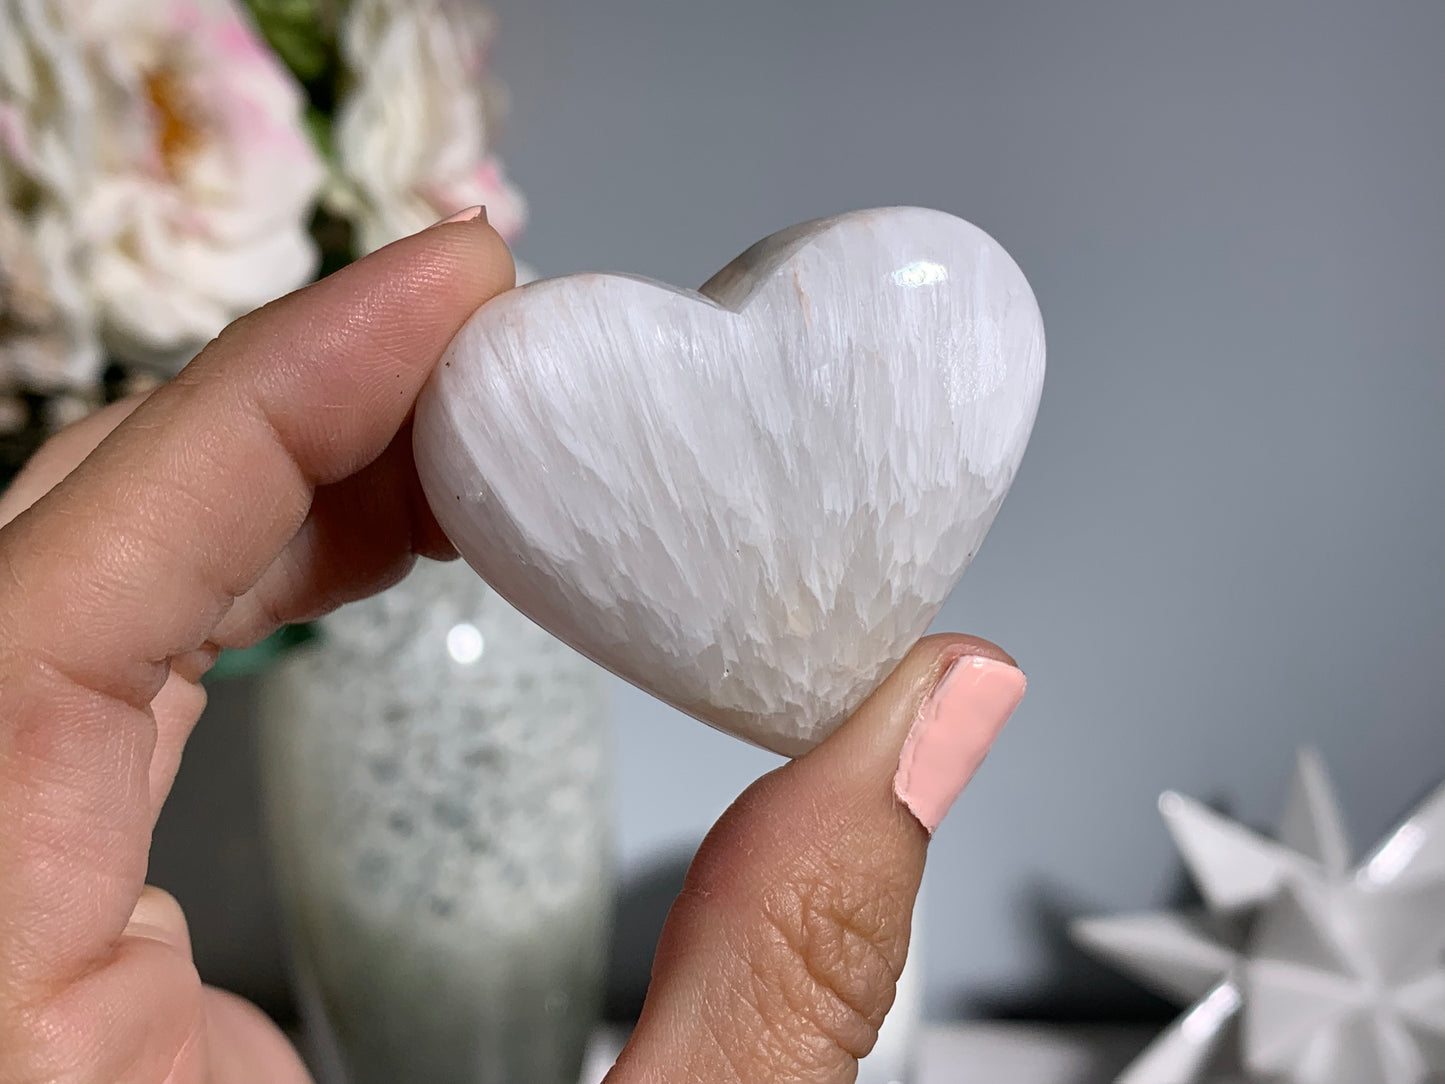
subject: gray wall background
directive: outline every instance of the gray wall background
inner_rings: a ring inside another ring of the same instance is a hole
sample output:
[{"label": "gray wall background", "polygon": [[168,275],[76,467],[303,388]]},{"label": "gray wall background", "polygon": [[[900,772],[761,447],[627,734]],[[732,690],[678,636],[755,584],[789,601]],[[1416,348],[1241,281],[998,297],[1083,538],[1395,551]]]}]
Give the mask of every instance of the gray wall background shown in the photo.
[{"label": "gray wall background", "polygon": [[[1267,828],[1279,813],[1295,747],[1313,742],[1331,762],[1359,844],[1367,845],[1445,773],[1445,129],[1445,4],[1322,1],[1009,3],[729,0],[494,0],[502,22],[494,60],[515,104],[501,150],[535,211],[520,254],[548,273],[614,268],[695,286],[753,240],[795,221],[854,207],[902,203],[938,206],[978,222],[1009,249],[1033,282],[1046,318],[1051,360],[1044,401],[1022,473],[986,545],[937,623],[994,638],[1017,656],[1032,679],[1027,700],[933,845],[925,935],[930,1010],[940,1016],[975,1012],[1110,1013],[1117,992],[1060,946],[1059,923],[1071,913],[1166,904],[1180,891],[1180,868],[1154,807],[1159,791],[1176,787]],[[677,866],[734,795],[775,760],[693,723],[618,682],[621,849],[639,916],[624,936],[632,979],[645,974],[650,922]],[[153,873],[187,902],[207,974],[268,998],[256,961],[277,959],[264,904],[238,929],[239,900],[262,900],[246,789],[205,782],[207,757],[234,775],[233,746],[246,742],[244,694],[228,693],[202,725],[160,830]]]},{"label": "gray wall background", "polygon": [[[732,0],[494,0],[502,22],[495,61],[514,98],[502,152],[535,211],[520,253],[548,273],[615,268],[696,286],[751,241],[795,221],[862,205],[935,205],[978,222],[1009,249],[1033,282],[1045,316],[1051,354],[1044,401],[1022,473],[986,545],[937,623],[994,638],[1017,656],[1032,679],[1026,702],[933,845],[927,901],[930,1008],[939,1014],[1061,1000],[1058,945],[1042,933],[1057,912],[1154,906],[1176,893],[1180,869],[1153,803],[1168,786],[1226,805],[1247,821],[1273,826],[1299,743],[1316,743],[1330,761],[1361,847],[1445,773],[1445,4],[1430,2],[915,2]],[[706,730],[619,683],[622,855],[634,874],[696,841],[733,796],[773,759]]]}]

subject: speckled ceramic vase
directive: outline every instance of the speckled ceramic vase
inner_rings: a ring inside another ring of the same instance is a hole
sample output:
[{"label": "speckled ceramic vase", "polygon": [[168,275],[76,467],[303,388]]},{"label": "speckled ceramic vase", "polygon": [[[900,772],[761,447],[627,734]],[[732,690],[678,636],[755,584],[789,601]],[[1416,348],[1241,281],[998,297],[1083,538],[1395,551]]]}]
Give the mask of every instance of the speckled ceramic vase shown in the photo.
[{"label": "speckled ceramic vase", "polygon": [[611,773],[602,672],[510,608],[463,564],[421,563],[402,585],[326,618],[320,639],[293,654],[266,678],[264,693],[263,770],[276,867],[312,1034],[326,1030],[349,1084],[516,1084],[574,1084],[598,1010],[613,895]]}]

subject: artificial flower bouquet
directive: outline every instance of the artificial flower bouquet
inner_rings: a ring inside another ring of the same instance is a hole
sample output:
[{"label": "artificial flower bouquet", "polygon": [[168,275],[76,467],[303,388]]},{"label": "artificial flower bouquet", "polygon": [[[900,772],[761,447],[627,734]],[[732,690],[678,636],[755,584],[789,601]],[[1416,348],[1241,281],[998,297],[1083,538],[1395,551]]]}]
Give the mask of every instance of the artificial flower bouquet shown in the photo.
[{"label": "artificial flower bouquet", "polygon": [[491,151],[503,98],[487,74],[494,19],[480,3],[459,0],[0,0],[0,485],[48,434],[108,401],[148,388],[173,374],[228,322],[323,273],[469,205],[485,204],[491,223],[506,237],[521,230],[526,208]]}]

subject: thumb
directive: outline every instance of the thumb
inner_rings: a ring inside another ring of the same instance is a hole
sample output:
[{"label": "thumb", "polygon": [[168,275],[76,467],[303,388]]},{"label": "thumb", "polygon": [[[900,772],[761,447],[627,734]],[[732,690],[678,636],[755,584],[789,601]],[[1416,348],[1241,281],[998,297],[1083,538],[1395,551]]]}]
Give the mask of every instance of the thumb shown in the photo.
[{"label": "thumb", "polygon": [[872,697],[827,742],[751,785],[704,840],[661,935],[643,1016],[607,1084],[655,1084],[683,1079],[708,1084],[843,1084],[854,1080],[857,1061],[872,1049],[906,957],[913,905],[921,879],[928,837],[964,787],[1023,695],[1025,679],[1010,657],[990,643],[959,636],[934,636],[921,641]]}]

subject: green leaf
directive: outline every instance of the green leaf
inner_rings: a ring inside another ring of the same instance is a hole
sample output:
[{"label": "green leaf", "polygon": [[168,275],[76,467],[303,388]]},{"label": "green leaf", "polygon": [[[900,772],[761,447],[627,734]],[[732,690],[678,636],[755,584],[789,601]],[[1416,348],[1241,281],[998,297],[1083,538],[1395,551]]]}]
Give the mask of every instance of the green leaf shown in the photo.
[{"label": "green leaf", "polygon": [[326,162],[335,165],[336,157],[332,132],[332,119],[324,113],[314,107],[307,110],[304,120],[305,126],[317,151]]},{"label": "green leaf", "polygon": [[316,0],[245,0],[258,28],[274,50],[301,82],[310,82],[320,77],[327,69],[331,61],[334,45]]}]

